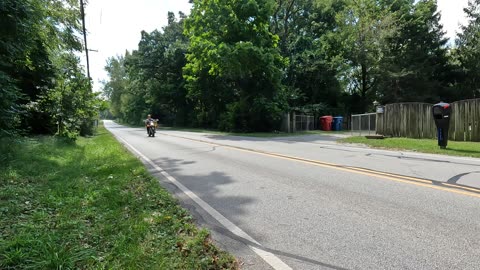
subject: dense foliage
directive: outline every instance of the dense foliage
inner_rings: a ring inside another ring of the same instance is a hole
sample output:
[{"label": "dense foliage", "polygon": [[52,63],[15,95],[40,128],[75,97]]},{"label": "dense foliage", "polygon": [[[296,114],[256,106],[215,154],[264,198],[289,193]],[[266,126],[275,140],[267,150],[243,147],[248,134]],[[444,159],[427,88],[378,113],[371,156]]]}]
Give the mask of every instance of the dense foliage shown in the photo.
[{"label": "dense foliage", "polygon": [[183,24],[185,17],[181,12],[178,22],[173,13],[168,13],[168,25],[161,31],[156,30],[151,33],[142,32],[138,50],[132,53],[126,52],[125,56],[113,57],[108,60],[105,68],[111,78],[104,85],[104,94],[110,99],[110,112],[116,117],[126,122],[133,124],[137,123],[149,113],[161,118],[163,122],[179,125],[186,125],[193,110],[187,95],[187,91],[183,77],[182,69],[186,64],[186,54],[188,47],[188,39],[183,33]]},{"label": "dense foliage", "polygon": [[468,25],[462,27],[462,31],[458,36],[456,43],[457,47],[454,53],[456,63],[460,69],[458,73],[462,76],[459,81],[458,87],[457,89],[462,97],[469,98],[480,98],[480,0],[470,0],[467,8],[464,10],[469,21]]},{"label": "dense foliage", "polygon": [[111,79],[105,83],[105,95],[109,97],[112,116],[130,123],[138,123],[151,112],[165,124],[210,127],[234,131],[257,131],[278,129],[282,114],[292,110],[308,111],[317,114],[347,114],[372,110],[374,100],[382,103],[451,101],[479,96],[480,24],[479,0],[471,0],[465,11],[469,19],[454,43],[448,41],[440,23],[436,0],[275,0],[195,0],[189,17],[181,13],[179,19],[169,12],[167,26],[151,33],[144,32],[137,51],[109,59],[106,67]]},{"label": "dense foliage", "polygon": [[185,33],[190,39],[189,51],[184,72],[189,96],[192,100],[198,123],[202,125],[218,125],[221,129],[238,131],[269,130],[278,125],[282,111],[285,107],[281,84],[283,66],[284,62],[277,47],[278,39],[269,29],[269,19],[273,11],[274,2],[269,0],[249,1],[228,0],[224,1],[194,1],[191,17],[187,19]]},{"label": "dense foliage", "polygon": [[82,44],[79,39],[81,32],[80,21],[81,17],[79,3],[75,0],[3,0],[0,4],[0,84],[0,136],[24,133],[38,133],[55,134],[71,138],[75,138],[80,132],[86,134],[91,132],[91,123],[96,116],[97,104],[97,97],[91,93],[88,79],[84,74],[77,53],[82,51]]}]

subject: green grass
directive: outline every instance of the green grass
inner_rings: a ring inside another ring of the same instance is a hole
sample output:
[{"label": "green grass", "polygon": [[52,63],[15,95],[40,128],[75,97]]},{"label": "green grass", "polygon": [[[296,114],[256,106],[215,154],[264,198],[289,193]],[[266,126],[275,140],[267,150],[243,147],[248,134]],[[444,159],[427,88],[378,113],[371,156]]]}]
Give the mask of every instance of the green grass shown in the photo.
[{"label": "green grass", "polygon": [[345,143],[355,143],[364,144],[375,148],[379,148],[399,150],[406,150],[427,153],[448,155],[457,156],[463,156],[480,158],[480,142],[465,142],[449,141],[448,144],[447,149],[440,149],[437,144],[437,140],[427,139],[396,138],[376,139],[367,139],[364,137],[350,137],[341,140],[338,142]]},{"label": "green grass", "polygon": [[[238,265],[232,256],[216,248],[211,241],[207,231],[196,227],[187,211],[180,207],[175,200],[146,170],[143,164],[121,146],[104,128],[100,127],[97,135],[91,138],[79,138],[76,143],[66,143],[51,137],[38,137],[27,139],[10,139],[1,141],[0,186],[0,269],[235,269]],[[5,155],[12,150],[16,152]]]}]

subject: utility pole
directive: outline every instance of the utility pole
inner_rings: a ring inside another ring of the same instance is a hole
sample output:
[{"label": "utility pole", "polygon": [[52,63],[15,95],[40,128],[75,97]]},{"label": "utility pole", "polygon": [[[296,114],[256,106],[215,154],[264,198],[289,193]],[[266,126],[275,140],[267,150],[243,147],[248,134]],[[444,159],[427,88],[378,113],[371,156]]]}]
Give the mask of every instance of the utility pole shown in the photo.
[{"label": "utility pole", "polygon": [[87,69],[87,74],[89,86],[90,91],[92,91],[91,79],[90,75],[89,58],[89,52],[87,44],[87,40],[85,22],[84,1],[83,0],[80,0],[81,10],[82,23],[84,40],[86,57]]}]

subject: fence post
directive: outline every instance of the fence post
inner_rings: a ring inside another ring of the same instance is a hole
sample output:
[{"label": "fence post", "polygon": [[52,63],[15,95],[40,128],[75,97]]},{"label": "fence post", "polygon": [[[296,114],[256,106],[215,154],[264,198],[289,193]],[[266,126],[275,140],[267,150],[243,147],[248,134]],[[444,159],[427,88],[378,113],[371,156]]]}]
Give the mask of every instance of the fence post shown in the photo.
[{"label": "fence post", "polygon": [[290,133],[291,132],[290,125],[291,127],[290,118],[290,113],[291,112],[287,113],[287,133]]},{"label": "fence post", "polygon": [[351,115],[351,120],[350,118],[351,122],[350,120],[351,124],[351,128],[350,126],[351,132],[352,137],[353,135],[353,115]]},{"label": "fence post", "polygon": [[359,135],[360,137],[362,133],[361,128],[362,127],[361,124],[362,117],[360,114],[359,119]]},{"label": "fence post", "polygon": [[370,135],[370,128],[371,130],[370,125],[370,118],[371,118],[369,114],[368,119],[368,135]]},{"label": "fence post", "polygon": [[296,131],[296,114],[294,111],[292,114],[292,123],[293,125],[292,130],[294,134]]}]

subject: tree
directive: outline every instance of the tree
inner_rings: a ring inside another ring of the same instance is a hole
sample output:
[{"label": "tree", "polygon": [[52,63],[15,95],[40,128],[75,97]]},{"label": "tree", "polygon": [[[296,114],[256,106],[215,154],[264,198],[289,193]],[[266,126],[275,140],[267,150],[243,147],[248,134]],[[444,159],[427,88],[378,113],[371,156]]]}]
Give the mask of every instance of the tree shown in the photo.
[{"label": "tree", "polygon": [[18,126],[21,119],[19,115],[22,111],[22,105],[30,98],[34,98],[38,94],[38,90],[52,85],[47,81],[53,77],[45,44],[39,32],[40,28],[39,21],[43,20],[43,13],[39,6],[39,2],[26,0],[4,0],[0,6],[0,34],[2,41],[0,47],[0,133],[4,134],[14,132]]},{"label": "tree", "polygon": [[[306,110],[319,114],[364,112],[372,107],[374,99],[384,102],[422,101],[429,102],[452,99],[456,94],[452,87],[458,78],[452,68],[435,0],[276,0],[199,0],[193,2],[193,10],[188,18],[181,14],[179,19],[172,13],[168,13],[168,25],[160,30],[143,32],[138,49],[124,57],[111,59],[107,66],[111,79],[105,85],[105,93],[111,100],[111,111],[122,120],[136,124],[148,113],[156,114],[165,123],[176,125],[193,125],[235,131],[271,130],[277,128],[282,114],[292,108]],[[469,57],[457,58],[457,62],[465,63],[465,71]],[[471,69],[475,61],[468,64]]]},{"label": "tree", "polygon": [[383,60],[380,66],[381,75],[377,89],[378,97],[382,103],[415,101],[430,102],[437,102],[451,96],[448,92],[449,78],[452,72],[447,55],[446,39],[440,23],[440,15],[437,10],[436,1],[430,0],[416,1],[405,0],[401,1],[384,1],[395,16],[394,18],[397,23],[399,30],[397,35],[389,37]]},{"label": "tree", "polygon": [[[183,68],[186,63],[186,55],[189,44],[188,38],[183,34],[184,28],[183,29],[185,14],[179,12],[179,21],[172,12],[168,12],[168,25],[162,28],[163,32],[155,31],[149,34],[143,34],[141,42],[139,44],[139,53],[143,56],[139,59],[143,65],[144,75],[149,76],[145,79],[149,97],[152,103],[151,108],[152,112],[163,118],[163,122],[175,125],[185,125],[190,123],[191,107],[187,98],[187,91],[185,87],[185,81],[183,78]],[[153,62],[147,59],[153,59]]]},{"label": "tree", "polygon": [[336,16],[338,27],[336,31],[337,44],[342,48],[339,58],[344,60],[341,64],[341,72],[339,78],[343,81],[345,89],[352,95],[358,97],[355,111],[365,112],[375,97],[376,92],[375,87],[379,80],[380,64],[383,61],[385,49],[388,43],[389,38],[396,35],[398,31],[393,14],[380,6],[378,2],[374,0],[344,0],[344,7]]},{"label": "tree", "polygon": [[[108,81],[103,82],[103,93],[110,101],[110,111],[114,117],[124,119],[124,115],[122,115],[121,100],[121,96],[126,93],[126,89],[128,81],[126,72],[124,64],[125,60],[125,57],[121,56],[117,57],[111,57],[107,59],[107,62],[105,67],[105,71],[107,71],[109,77]],[[129,57],[128,52],[126,52],[126,56]]]},{"label": "tree", "polygon": [[74,139],[79,135],[91,135],[91,131],[84,124],[93,121],[99,111],[100,101],[96,98],[97,94],[91,93],[89,88],[88,79],[80,65],[78,57],[69,53],[65,53],[58,56],[56,65],[61,73],[57,75],[58,80],[54,89],[45,92],[40,98],[38,104],[41,111],[48,114],[51,118],[50,123],[42,123],[49,124],[56,127],[56,134],[70,139]]},{"label": "tree", "polygon": [[269,0],[224,0],[220,1],[194,1],[191,16],[186,21],[185,32],[190,40],[190,47],[184,72],[190,97],[194,103],[194,109],[198,116],[200,124],[213,125],[217,123],[220,128],[227,130],[243,131],[262,130],[270,130],[276,128],[280,119],[280,115],[285,106],[285,98],[282,91],[281,83],[284,60],[281,56],[278,49],[278,37],[269,31],[270,18],[273,14],[274,2]]},{"label": "tree", "polygon": [[138,49],[130,53],[126,52],[125,56],[110,58],[105,68],[111,80],[104,82],[104,93],[111,103],[111,111],[114,116],[128,123],[137,124],[148,112],[160,118],[163,124],[185,125],[189,123],[191,108],[188,103],[186,90],[182,72],[186,62],[185,56],[188,46],[188,40],[183,33],[183,24],[185,17],[184,13],[179,12],[179,20],[172,12],[168,12],[168,25],[159,30],[155,30],[150,33],[142,31]]},{"label": "tree", "polygon": [[[295,107],[304,106],[308,104],[320,104],[322,108],[338,107],[340,102],[341,88],[337,78],[337,69],[334,57],[336,53],[335,41],[331,37],[333,32],[337,25],[335,19],[335,13],[341,9],[344,4],[338,1],[327,4],[323,1],[297,0],[278,0],[271,22],[271,31],[280,37],[279,45],[283,57],[289,60],[283,82],[289,94],[291,106]],[[332,113],[331,108],[330,111],[325,113]]]},{"label": "tree", "polygon": [[480,97],[480,76],[479,78],[480,70],[480,0],[470,0],[467,7],[464,11],[468,19],[468,24],[461,28],[462,31],[458,35],[455,42],[456,46],[455,55],[462,72],[463,77],[458,86],[458,91],[460,91],[463,98],[476,98]]},{"label": "tree", "polygon": [[[0,105],[0,119],[1,133],[18,131],[18,124],[22,122],[22,128],[31,133],[55,133],[55,119],[52,108],[43,106],[45,97],[52,96],[55,91],[60,91],[60,83],[69,79],[63,70],[65,67],[59,59],[64,58],[74,58],[74,53],[82,50],[82,45],[78,37],[80,32],[80,10],[76,0],[55,0],[51,1],[33,0],[4,0],[0,5],[0,20],[2,27],[0,31],[2,39],[0,43],[0,96],[1,100]],[[74,66],[68,68],[81,72],[79,61],[67,61]],[[74,85],[80,90],[84,88],[82,84],[89,83],[82,80]],[[82,110],[89,108],[86,104],[84,108],[77,107]],[[73,134],[79,130],[70,130]]]}]

